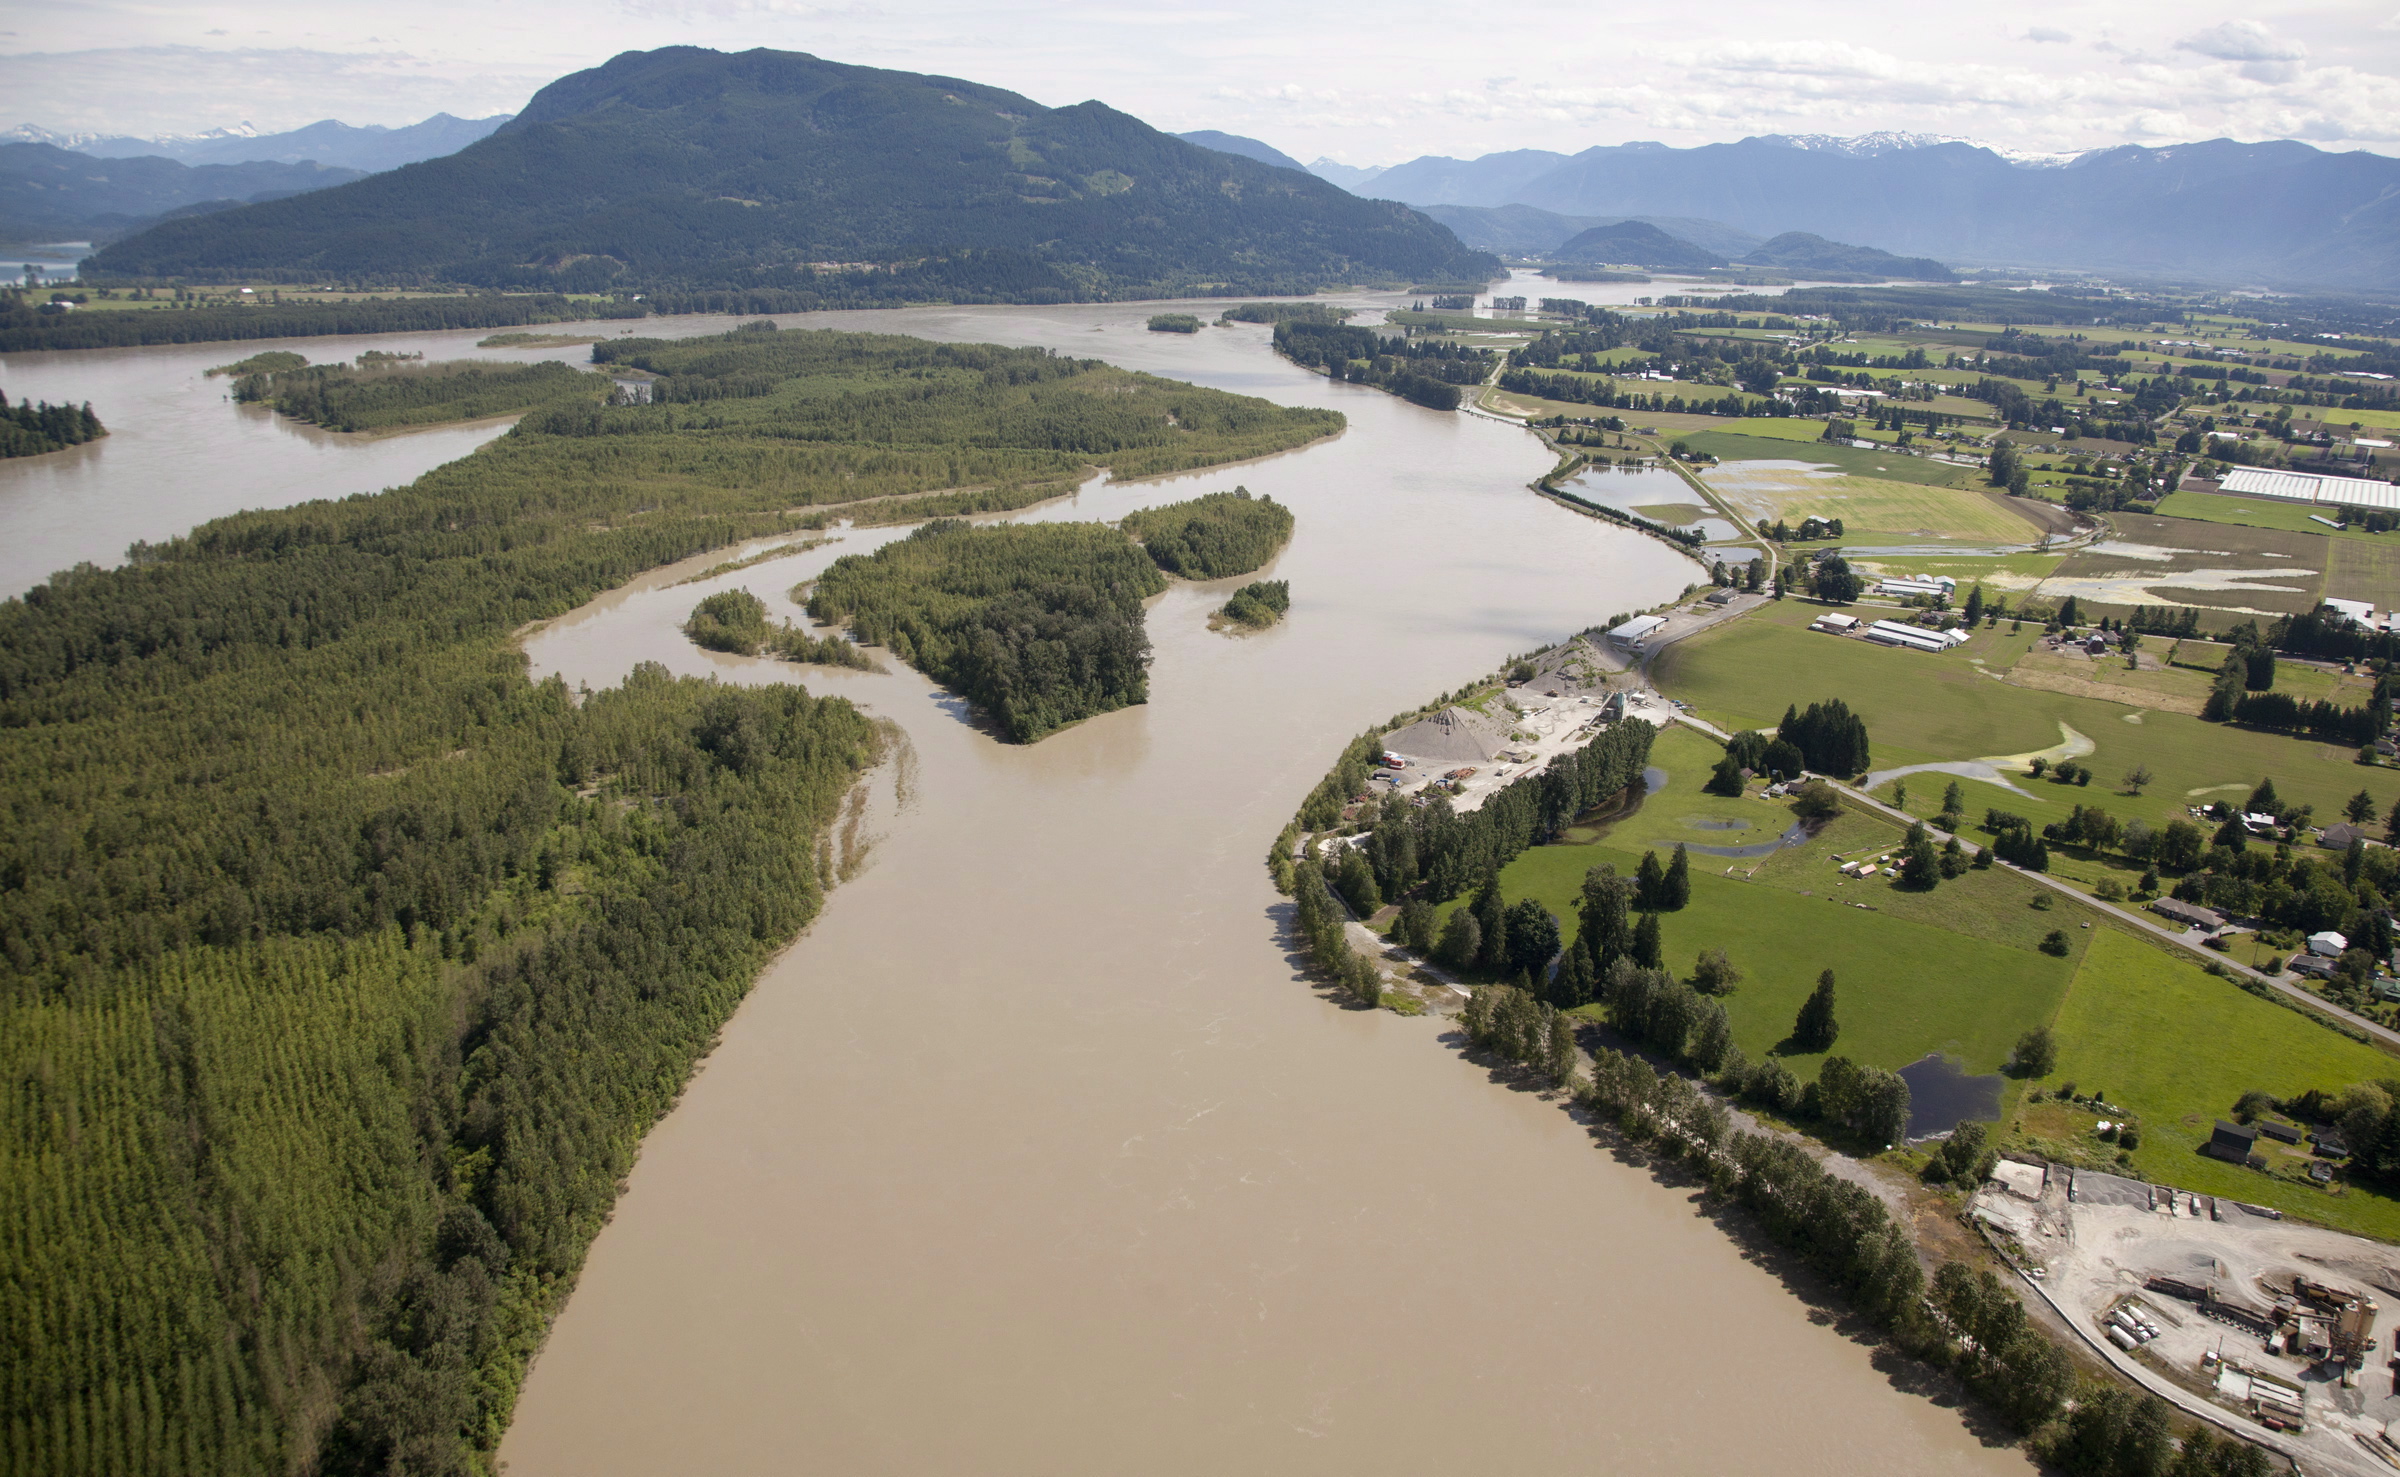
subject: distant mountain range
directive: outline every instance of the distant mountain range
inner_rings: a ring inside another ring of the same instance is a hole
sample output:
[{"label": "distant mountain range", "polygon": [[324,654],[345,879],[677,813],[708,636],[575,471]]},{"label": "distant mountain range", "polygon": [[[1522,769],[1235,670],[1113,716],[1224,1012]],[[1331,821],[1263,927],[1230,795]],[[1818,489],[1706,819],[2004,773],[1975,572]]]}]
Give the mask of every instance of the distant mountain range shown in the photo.
[{"label": "distant mountain range", "polygon": [[103,240],[171,214],[229,209],[247,202],[274,200],[363,178],[362,170],[301,163],[265,162],[191,167],[162,157],[104,160],[44,143],[0,143],[0,240],[19,242]]},{"label": "distant mountain range", "polygon": [[1764,244],[1761,237],[1712,220],[1686,217],[1597,217],[1567,216],[1525,205],[1479,206],[1433,205],[1419,207],[1429,216],[1450,228],[1464,244],[1506,255],[1537,257],[1554,255],[1565,242],[1583,232],[1632,220],[1653,226],[1671,236],[1721,256],[1738,257]]},{"label": "distant mountain range", "polygon": [[759,50],[734,55],[683,46],[622,56],[548,85],[510,122],[459,152],[311,194],[159,225],[97,252],[89,269],[102,276],[344,275],[388,282],[439,281],[588,290],[638,284],[694,288],[809,287],[823,280],[812,263],[863,273],[932,273],[948,297],[1022,301],[1307,289],[1339,282],[1487,280],[1499,266],[1429,219],[1396,203],[1362,200],[1306,173],[1187,143],[1094,101],[1056,109],[974,82],[837,64],[804,54]]},{"label": "distant mountain range", "polygon": [[1388,166],[1356,167],[1341,164],[1321,155],[1317,160],[1305,166],[1307,171],[1355,193],[1373,193],[1363,188],[1387,172]]},{"label": "distant mountain range", "polygon": [[466,121],[442,112],[415,124],[399,127],[355,126],[329,119],[283,133],[261,134],[246,124],[197,134],[139,138],[128,136],[60,133],[27,123],[0,133],[0,143],[39,143],[103,158],[157,157],[191,165],[306,161],[364,172],[377,172],[453,152],[489,134],[510,119],[508,114]]},{"label": "distant mountain range", "polygon": [[1682,150],[1648,142],[1593,148],[1574,155],[1521,149],[1468,160],[1426,156],[1375,174],[1360,187],[1422,208],[1530,206],[1559,216],[1598,219],[1701,218],[1764,237],[1797,231],[1913,256],[1987,265],[2077,269],[2267,286],[2400,291],[2400,160],[2364,152],[2328,153],[2298,142],[2124,146],[2074,156],[2005,155],[1986,146],[1919,135],[1883,134],[1854,139],[1778,135]]},{"label": "distant mountain range", "polygon": [[1175,135],[1186,142],[1247,158],[1275,167],[1307,171],[1299,162],[1258,140],[1211,130],[1200,130]]}]

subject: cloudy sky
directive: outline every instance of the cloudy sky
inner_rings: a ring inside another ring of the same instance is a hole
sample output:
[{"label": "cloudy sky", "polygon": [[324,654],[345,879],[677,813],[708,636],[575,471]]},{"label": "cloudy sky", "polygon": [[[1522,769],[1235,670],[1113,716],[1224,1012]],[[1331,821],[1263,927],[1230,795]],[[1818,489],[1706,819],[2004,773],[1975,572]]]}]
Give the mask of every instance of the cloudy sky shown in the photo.
[{"label": "cloudy sky", "polygon": [[515,111],[540,84],[623,51],[672,44],[800,49],[845,62],[954,75],[1011,88],[1051,106],[1097,98],[1167,129],[1217,128],[1260,138],[1306,161],[1322,154],[1357,165],[1534,146],[1565,151],[1646,138],[1686,146],[1765,132],[1853,134],[1885,130],[1961,135],[2032,153],[2208,138],[2300,138],[2324,146],[2400,154],[2400,3],[2268,6],[2039,0],[2005,6],[1805,0],[1725,0],[1689,7],[1538,0],[1479,11],[1415,0],[1303,4],[1240,0],[1047,0],[830,0],[416,0],[368,5],[336,0],[61,0],[0,11],[0,122],[147,135],[250,123],[270,132],[325,118],[394,125],[443,110],[468,117]]}]

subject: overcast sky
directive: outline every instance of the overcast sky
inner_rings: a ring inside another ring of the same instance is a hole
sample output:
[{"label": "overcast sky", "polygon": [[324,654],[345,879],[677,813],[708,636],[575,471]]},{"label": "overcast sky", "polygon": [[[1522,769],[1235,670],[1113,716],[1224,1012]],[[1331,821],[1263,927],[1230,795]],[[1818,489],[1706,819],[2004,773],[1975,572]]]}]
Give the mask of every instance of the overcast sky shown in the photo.
[{"label": "overcast sky", "polygon": [[1681,6],[1535,1],[1477,10],[1412,0],[1342,3],[917,0],[809,4],[788,0],[406,0],[368,5],[335,0],[66,0],[0,10],[0,124],[151,135],[249,123],[272,132],[328,117],[396,126],[442,110],[468,117],[515,111],[542,83],[620,52],[672,44],[805,50],[837,61],[974,78],[1055,106],[1096,98],[1169,130],[1216,128],[1259,138],[1305,161],[1322,154],[1360,165],[1533,146],[1564,151],[1647,138],[1686,146],[1768,132],[1853,134],[1885,130],[1961,135],[2028,152],[2212,138],[2300,138],[2328,147],[2400,153],[2400,4],[2275,6],[2040,0],[2008,5],[1740,0]]}]

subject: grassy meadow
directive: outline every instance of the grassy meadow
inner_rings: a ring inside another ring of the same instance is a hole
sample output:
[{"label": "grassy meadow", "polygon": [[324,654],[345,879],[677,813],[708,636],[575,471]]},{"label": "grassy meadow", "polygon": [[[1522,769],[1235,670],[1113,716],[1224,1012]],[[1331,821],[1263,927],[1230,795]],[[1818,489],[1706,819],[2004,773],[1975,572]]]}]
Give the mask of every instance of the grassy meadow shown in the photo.
[{"label": "grassy meadow", "polygon": [[[2297,1167],[2257,1172],[2202,1156],[2196,1150],[2243,1092],[2260,1087],[2280,1097],[2400,1074],[2395,1058],[2317,1025],[2297,1012],[2256,996],[2113,928],[2096,929],[2054,1024],[2060,1047],[2059,1070],[2036,1085],[2052,1088],[2071,1080],[2083,1095],[2102,1090],[2108,1102],[2130,1109],[2142,1124],[2142,1142],[2131,1154],[2134,1167],[2152,1181],[2268,1205],[2326,1224],[2388,1240],[2400,1240],[2400,1201],[2354,1186],[2335,1194],[2313,1186]],[[2058,1139],[2063,1128],[2079,1126],[2088,1135],[2090,1114],[2042,1103],[2025,1108],[2019,1125],[2030,1137]],[[2099,1148],[2098,1140],[2085,1138],[2086,1152]]]},{"label": "grassy meadow", "polygon": [[[2062,818],[2078,803],[2099,805],[2123,817],[2163,824],[2197,796],[2271,775],[2285,799],[2314,806],[2319,817],[2332,820],[2350,796],[2364,787],[2384,812],[2400,795],[2400,771],[2359,765],[2351,748],[2197,720],[2185,714],[2018,685],[2004,676],[2039,637],[2035,630],[1985,629],[1960,648],[1940,654],[1905,651],[1804,629],[1825,607],[1795,600],[1769,604],[1752,615],[1665,648],[1651,670],[1661,692],[1691,702],[1697,715],[1728,729],[1773,726],[1788,707],[1839,696],[1866,719],[1876,768],[2042,752],[2062,742],[2062,725],[2090,739],[2095,749],[2083,759],[2100,778],[2081,787],[2018,776],[2022,796],[1978,780],[1964,780],[1971,815],[1995,805],[2041,822]],[[2117,779],[2137,764],[2149,766],[2155,777],[2142,795],[2121,794]]]}]

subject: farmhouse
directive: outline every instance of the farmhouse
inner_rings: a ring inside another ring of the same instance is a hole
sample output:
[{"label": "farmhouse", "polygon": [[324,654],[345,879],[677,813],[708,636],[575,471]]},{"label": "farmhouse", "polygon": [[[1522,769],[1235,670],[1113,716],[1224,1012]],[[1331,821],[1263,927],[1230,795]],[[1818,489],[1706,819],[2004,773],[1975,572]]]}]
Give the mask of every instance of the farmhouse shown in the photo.
[{"label": "farmhouse", "polygon": [[2353,823],[2343,822],[2323,828],[2319,836],[2320,845],[2330,849],[2346,851],[2354,841],[2364,841],[2371,846],[2384,844],[2379,840],[2370,835],[2365,828]]},{"label": "farmhouse", "polygon": [[2217,1119],[2210,1141],[2201,1147],[2201,1152],[2230,1163],[2245,1164],[2252,1160],[2257,1131]]},{"label": "farmhouse", "polygon": [[2307,943],[2309,953],[2325,958],[2336,958],[2348,948],[2348,942],[2345,936],[2338,932],[2327,930],[2309,936]]},{"label": "farmhouse", "polygon": [[2224,918],[2214,910],[2168,897],[2162,897],[2149,904],[2151,910],[2168,919],[2214,932],[2224,926]]}]

